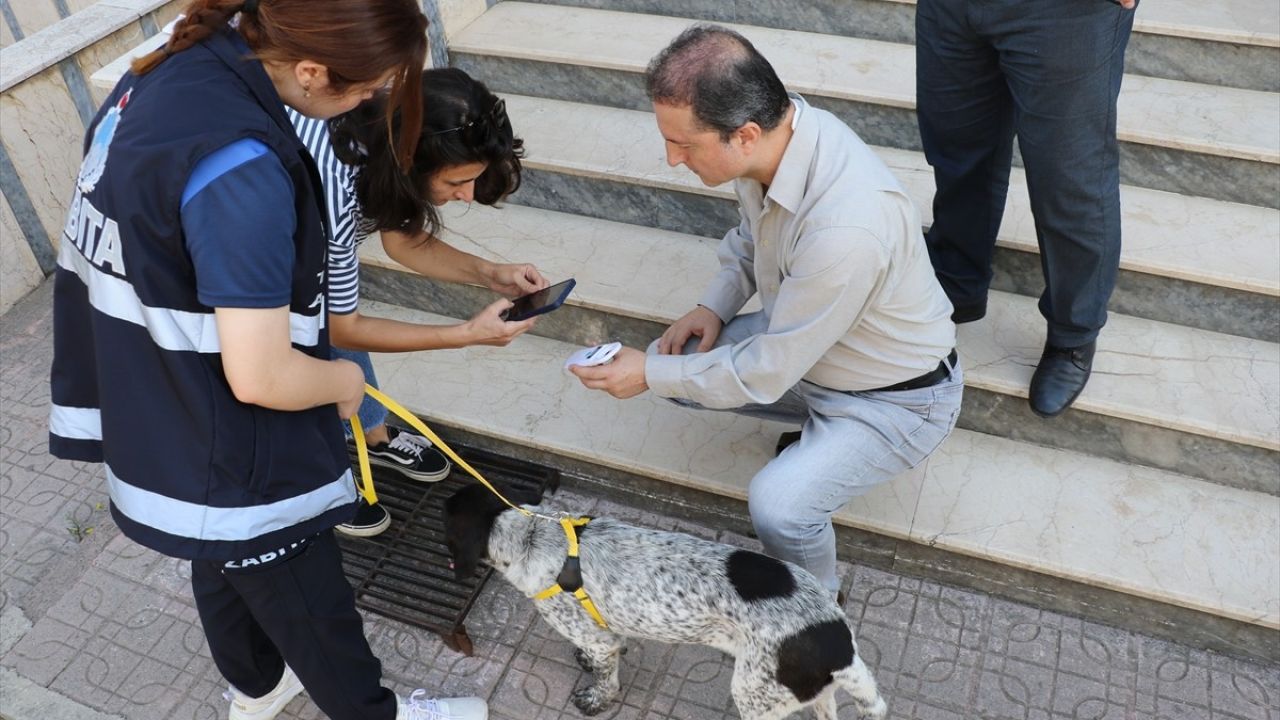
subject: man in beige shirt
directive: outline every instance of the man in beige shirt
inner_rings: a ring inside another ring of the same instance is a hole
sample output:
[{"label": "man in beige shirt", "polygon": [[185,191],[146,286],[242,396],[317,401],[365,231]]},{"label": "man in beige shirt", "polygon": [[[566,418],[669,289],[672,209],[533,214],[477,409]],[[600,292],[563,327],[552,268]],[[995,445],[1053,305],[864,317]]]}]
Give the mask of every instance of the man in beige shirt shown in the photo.
[{"label": "man in beige shirt", "polygon": [[[834,532],[830,517],[852,498],[924,461],[951,432],[959,412],[963,382],[954,351],[955,333],[950,304],[933,274],[916,210],[888,169],[849,127],[834,116],[787,92],[771,66],[743,36],[723,28],[699,24],[685,31],[652,61],[645,80],[671,165],[683,164],[710,187],[732,181],[740,204],[741,224],[727,233],[718,251],[721,267],[697,307],[673,324],[646,353],[625,347],[609,365],[573,369],[585,386],[627,399],[647,389],[681,404],[803,423],[802,436],[757,474],[750,485],[749,506],[755,530],[771,555],[802,565],[836,591]],[[748,300],[758,293],[763,310],[737,315]]]}]

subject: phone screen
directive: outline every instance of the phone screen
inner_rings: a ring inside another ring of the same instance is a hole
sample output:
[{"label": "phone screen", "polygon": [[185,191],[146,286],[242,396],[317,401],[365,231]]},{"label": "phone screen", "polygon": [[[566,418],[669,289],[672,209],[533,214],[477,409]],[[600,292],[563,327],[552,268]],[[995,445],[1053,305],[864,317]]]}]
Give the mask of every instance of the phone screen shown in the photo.
[{"label": "phone screen", "polygon": [[513,300],[513,306],[506,311],[505,319],[511,321],[521,320],[553,310],[561,305],[576,282],[573,278]]}]

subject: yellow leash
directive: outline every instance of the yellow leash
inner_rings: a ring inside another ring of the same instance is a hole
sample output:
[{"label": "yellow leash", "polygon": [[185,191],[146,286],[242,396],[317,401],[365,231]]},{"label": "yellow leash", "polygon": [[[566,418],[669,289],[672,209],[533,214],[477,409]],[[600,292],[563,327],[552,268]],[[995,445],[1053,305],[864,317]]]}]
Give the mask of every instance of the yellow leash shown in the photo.
[{"label": "yellow leash", "polygon": [[367,441],[360,421],[357,415],[351,415],[350,423],[357,450],[357,454],[360,476],[360,481],[358,485],[358,489],[368,505],[375,505],[378,501],[377,495],[373,485],[370,465],[368,457]]},{"label": "yellow leash", "polygon": [[[435,433],[416,416],[394,400],[373,386],[366,384],[365,392],[430,440],[436,446],[451,460],[473,477],[511,508],[527,516],[538,517],[553,522],[560,522],[556,518],[532,512],[511,502],[477,471],[454,451]],[[374,492],[366,442],[358,418],[352,415],[351,421],[353,433],[355,437],[362,481],[361,491],[369,505],[377,502],[376,492]]]},{"label": "yellow leash", "polygon": [[[397,402],[373,386],[366,384],[365,392],[426,437],[451,460],[473,477],[511,508],[527,516],[558,523],[563,529],[568,539],[569,549],[566,565],[577,567],[579,547],[576,528],[584,526],[591,521],[587,518],[557,518],[530,511],[511,502],[477,471],[454,451],[420,419]],[[358,461],[361,477],[360,492],[370,505],[378,503],[377,496],[374,490],[366,440],[358,418],[354,415],[350,418],[351,426],[357,449]],[[603,628],[609,627],[582,586],[579,572],[577,586],[571,591],[593,619]],[[558,583],[534,596],[534,600],[544,600],[566,590]]]}]

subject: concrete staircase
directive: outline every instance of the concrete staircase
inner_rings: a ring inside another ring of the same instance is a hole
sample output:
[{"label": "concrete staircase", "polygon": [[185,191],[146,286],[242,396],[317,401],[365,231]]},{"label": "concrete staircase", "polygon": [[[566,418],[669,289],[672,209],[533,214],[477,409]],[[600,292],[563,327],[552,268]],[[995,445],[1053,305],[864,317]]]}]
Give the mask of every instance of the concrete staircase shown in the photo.
[{"label": "concrete staircase", "polygon": [[[1165,0],[1140,6],[1120,107],[1125,247],[1120,278],[1090,386],[1068,415],[1046,423],[1025,408],[1026,387],[1043,342],[1043,324],[1033,304],[1041,285],[1032,220],[1020,171],[1015,171],[998,254],[997,288],[986,320],[960,328],[968,384],[960,428],[923,472],[899,479],[846,507],[838,516],[844,556],[963,583],[1213,649],[1280,663],[1280,209],[1280,10],[1270,0],[1231,0],[1208,8],[1185,0]],[[511,346],[376,357],[387,392],[457,437],[516,451],[567,468],[599,486],[741,523],[747,483],[770,457],[780,426],[721,413],[687,411],[649,396],[624,402],[585,390],[560,364],[578,346],[615,338],[641,348],[692,305],[715,269],[715,242],[737,218],[730,190],[704,188],[689,172],[668,167],[639,75],[650,57],[694,18],[730,24],[748,36],[774,64],[789,87],[844,118],[881,152],[927,217],[933,187],[914,123],[913,3],[894,0],[808,0],[787,3],[716,0],[551,0],[499,3],[450,37],[449,58],[501,94],[529,152],[525,184],[504,209],[447,209],[448,240],[492,259],[535,262],[550,279],[578,278],[570,303]],[[362,255],[367,313],[425,320],[470,317],[488,298],[483,290],[434,284],[406,271],[367,242]]]},{"label": "concrete staircase", "polygon": [[[1070,581],[1059,587],[1100,588],[1236,621],[1226,642],[1204,641],[1207,646],[1265,655],[1280,623],[1280,236],[1280,17],[1267,3],[1231,2],[1224,12],[1204,13],[1186,2],[1143,5],[1120,106],[1125,237],[1123,271],[1093,381],[1074,411],[1054,422],[1038,421],[1025,407],[1025,389],[1043,340],[1043,327],[1033,303],[1041,282],[1025,185],[1017,173],[1002,231],[998,287],[988,319],[960,330],[969,383],[960,429],[922,475],[905,477],[847,507],[839,523],[896,539],[895,558],[912,543],[983,560],[995,575],[1010,567]],[[779,3],[640,0],[501,2],[450,39],[450,60],[500,91],[530,152],[526,184],[503,211],[473,209],[449,221],[456,243],[488,257],[535,261],[550,278],[577,277],[572,306],[541,321],[534,337],[504,351],[476,350],[378,358],[386,386],[417,410],[449,426],[582,462],[740,501],[752,474],[769,459],[779,426],[718,413],[691,412],[651,398],[622,402],[582,389],[559,365],[574,346],[616,338],[641,347],[690,307],[715,269],[714,243],[737,216],[728,188],[706,189],[683,168],[668,169],[639,75],[650,57],[694,18],[730,24],[754,40],[791,88],[844,118],[885,157],[927,214],[934,186],[915,131],[912,3],[838,0]],[[378,311],[415,316],[424,311],[466,318],[483,298],[478,292],[433,285],[407,275],[369,244],[365,295],[396,304]]]}]

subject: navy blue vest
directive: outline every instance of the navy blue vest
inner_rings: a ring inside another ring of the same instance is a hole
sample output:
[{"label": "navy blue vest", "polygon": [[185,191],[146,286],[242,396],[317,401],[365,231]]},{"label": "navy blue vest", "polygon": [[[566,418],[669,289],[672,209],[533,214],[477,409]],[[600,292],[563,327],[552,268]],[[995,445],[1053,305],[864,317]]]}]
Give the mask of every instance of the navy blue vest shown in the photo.
[{"label": "navy blue vest", "polygon": [[105,463],[115,521],[129,538],[165,554],[189,559],[238,559],[262,554],[351,518],[355,495],[341,427],[333,405],[297,412],[281,412],[237,401],[223,371],[213,310],[198,301],[194,270],[181,227],[180,198],[194,166],[209,153],[242,137],[261,140],[278,156],[294,185],[295,207],[279,209],[297,215],[290,315],[293,347],[314,357],[329,358],[324,304],[327,233],[320,182],[314,162],[298,140],[270,79],[230,29],[173,56],[145,76],[125,75],[90,126],[75,195],[61,242],[55,285],[50,451],[58,457]]}]

